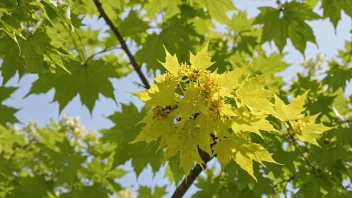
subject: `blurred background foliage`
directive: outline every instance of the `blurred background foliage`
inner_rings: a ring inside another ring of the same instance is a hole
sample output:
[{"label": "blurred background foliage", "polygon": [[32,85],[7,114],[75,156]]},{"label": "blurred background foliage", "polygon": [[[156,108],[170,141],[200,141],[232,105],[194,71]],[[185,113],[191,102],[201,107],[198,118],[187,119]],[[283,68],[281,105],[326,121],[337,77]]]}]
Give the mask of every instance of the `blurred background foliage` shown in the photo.
[{"label": "blurred background foliage", "polygon": [[[17,87],[9,86],[8,82],[17,75],[19,79],[26,75],[33,74],[37,76],[26,96],[44,94],[54,89],[53,101],[59,104],[59,113],[78,95],[82,104],[92,113],[100,94],[117,102],[119,98],[113,91],[120,88],[113,85],[112,80],[122,78],[135,71],[115,33],[106,24],[100,29],[91,29],[92,24],[98,23],[103,17],[92,0],[0,0],[0,55],[1,59],[0,120],[0,197],[134,197],[169,197],[167,187],[177,185],[183,176],[179,168],[178,157],[172,157],[168,163],[163,162],[163,152],[159,150],[157,143],[128,144],[139,134],[140,126],[135,126],[146,114],[146,108],[138,109],[134,103],[121,105],[121,110],[108,117],[114,124],[112,128],[87,131],[79,123],[79,119],[64,117],[58,121],[52,121],[46,126],[40,127],[32,122],[25,125],[14,115],[20,110],[2,103],[16,91]],[[321,148],[310,144],[292,141],[289,137],[263,134],[264,141],[253,134],[253,140],[260,143],[273,154],[273,158],[284,166],[272,164],[254,164],[256,181],[232,162],[223,173],[208,168],[196,181],[197,192],[193,192],[193,197],[300,197],[351,197],[352,156],[351,103],[352,97],[345,94],[346,85],[352,77],[352,41],[346,41],[345,48],[336,52],[336,57],[327,60],[322,53],[311,59],[307,59],[301,63],[303,69],[289,82],[277,74],[285,71],[292,64],[285,61],[287,41],[291,42],[295,49],[304,55],[308,43],[319,44],[309,22],[328,19],[336,29],[342,14],[352,17],[352,2],[348,0],[299,0],[270,2],[272,6],[259,7],[260,12],[256,17],[250,18],[245,10],[239,10],[234,2],[227,0],[101,0],[102,7],[122,36],[138,64],[150,79],[165,69],[158,61],[164,62],[164,46],[182,62],[189,60],[189,52],[195,53],[209,41],[210,56],[215,63],[210,69],[221,72],[249,65],[251,71],[248,75],[266,74],[270,89],[274,90],[286,102],[310,89],[305,111],[309,115],[320,113],[319,118],[325,125],[338,127],[324,134],[318,141]],[[126,186],[121,178],[128,172],[134,172],[138,176],[149,165],[154,173],[162,170],[169,182],[164,186],[139,186],[137,191],[133,186]],[[132,169],[125,170],[122,166],[131,159]],[[269,50],[262,45],[268,43],[278,50]],[[284,130],[280,124],[273,121],[277,129]]]}]

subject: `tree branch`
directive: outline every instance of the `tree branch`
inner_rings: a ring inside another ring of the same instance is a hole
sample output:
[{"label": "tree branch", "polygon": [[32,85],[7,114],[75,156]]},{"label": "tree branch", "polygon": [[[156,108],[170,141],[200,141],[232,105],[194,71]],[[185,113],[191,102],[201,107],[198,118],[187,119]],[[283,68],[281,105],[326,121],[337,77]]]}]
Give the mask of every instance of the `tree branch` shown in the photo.
[{"label": "tree branch", "polygon": [[94,3],[100,14],[104,19],[107,24],[113,32],[119,41],[121,45],[121,48],[124,50],[128,57],[134,69],[137,73],[139,77],[144,85],[147,90],[148,88],[149,90],[150,86],[146,78],[142,72],[140,67],[136,61],[134,57],[127,46],[125,41],[117,28],[113,23],[104,10],[100,1],[98,0],[93,0]]},{"label": "tree branch", "polygon": [[[99,12],[101,17],[103,17],[105,21],[110,28],[113,32],[119,41],[121,45],[121,48],[124,50],[128,57],[134,69],[137,73],[139,77],[147,90],[151,87],[150,86],[146,78],[142,72],[141,71],[140,67],[136,61],[134,57],[127,46],[125,41],[122,36],[118,30],[114,25],[111,20],[107,15],[102,7],[102,5],[99,0],[93,0]],[[172,196],[172,198],[182,198],[182,197],[193,183],[198,176],[201,172],[202,170],[206,168],[206,164],[213,158],[205,152],[199,149],[198,149],[201,157],[204,162],[202,166],[198,164],[191,170],[191,172],[182,182],[177,188]]]},{"label": "tree branch", "polygon": [[182,198],[183,196],[199,175],[206,167],[207,162],[209,162],[212,158],[210,155],[203,151],[199,149],[198,150],[200,155],[204,163],[202,166],[198,164],[193,168],[188,176],[182,182],[177,188],[173,194],[171,198]]}]

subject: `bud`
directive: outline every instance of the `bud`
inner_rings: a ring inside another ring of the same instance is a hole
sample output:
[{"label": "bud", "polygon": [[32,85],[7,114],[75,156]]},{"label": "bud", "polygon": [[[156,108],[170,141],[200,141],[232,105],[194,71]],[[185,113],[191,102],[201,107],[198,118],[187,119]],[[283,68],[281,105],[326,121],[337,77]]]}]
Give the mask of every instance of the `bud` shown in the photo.
[{"label": "bud", "polygon": [[325,144],[329,144],[330,142],[331,141],[327,138],[324,138],[324,142]]}]

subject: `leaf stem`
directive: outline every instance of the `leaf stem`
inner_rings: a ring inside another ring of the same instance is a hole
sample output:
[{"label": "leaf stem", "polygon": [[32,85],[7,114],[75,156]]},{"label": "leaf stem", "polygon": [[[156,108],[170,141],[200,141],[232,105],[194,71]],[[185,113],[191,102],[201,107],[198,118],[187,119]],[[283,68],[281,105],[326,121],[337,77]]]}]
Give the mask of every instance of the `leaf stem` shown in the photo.
[{"label": "leaf stem", "polygon": [[150,86],[147,79],[142,72],[140,67],[136,61],[134,57],[126,44],[126,43],[116,26],[113,23],[106,13],[102,6],[102,3],[98,0],[93,0],[94,3],[100,14],[104,19],[107,24],[113,32],[119,41],[121,45],[121,48],[124,50],[128,57],[134,69],[137,73],[143,84],[146,89],[148,89],[151,87]]}]

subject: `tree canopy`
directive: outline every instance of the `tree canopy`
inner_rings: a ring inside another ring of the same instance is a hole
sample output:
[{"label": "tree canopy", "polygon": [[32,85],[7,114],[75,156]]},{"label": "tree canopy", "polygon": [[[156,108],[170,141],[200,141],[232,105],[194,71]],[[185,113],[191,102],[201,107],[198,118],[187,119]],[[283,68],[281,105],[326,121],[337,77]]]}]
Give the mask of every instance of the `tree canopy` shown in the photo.
[{"label": "tree canopy", "polygon": [[[335,198],[352,197],[352,131],[350,127],[351,119],[352,97],[346,94],[345,90],[352,77],[352,41],[346,41],[344,48],[335,52],[336,56],[327,60],[321,53],[312,59],[307,59],[301,63],[302,72],[297,73],[291,81],[282,78],[279,73],[286,72],[291,63],[285,62],[286,48],[290,44],[305,58],[308,43],[320,46],[310,23],[329,20],[335,31],[344,16],[352,17],[352,0],[301,0],[273,1],[266,6],[258,7],[258,14],[251,18],[246,11],[239,9],[234,0],[77,0],[0,0],[0,193],[0,197],[45,197],[49,198],[70,197],[113,197],[130,198],[193,197],[197,198],[256,197],[324,197]],[[31,74],[37,77],[24,97],[54,92],[52,101],[58,104],[59,115],[77,95],[82,103],[93,115],[98,100],[103,97],[113,100],[120,109],[106,118],[115,124],[110,128],[87,130],[80,123],[79,118],[64,116],[57,120],[53,119],[45,126],[39,126],[34,122],[24,123],[15,116],[21,110],[5,103],[19,88],[7,85],[11,79],[24,77]],[[142,108],[133,103],[121,103],[121,98],[113,92],[123,87],[114,86],[113,81],[130,75],[135,74],[134,84],[140,91],[128,93],[143,102]],[[150,168],[153,174],[160,174],[169,181],[164,185],[126,185],[123,177],[133,172],[138,178],[146,168]],[[97,23],[104,23],[103,28],[95,29],[91,27]],[[196,191],[185,194],[192,185],[196,187]],[[273,50],[268,50],[268,43]]]}]

